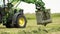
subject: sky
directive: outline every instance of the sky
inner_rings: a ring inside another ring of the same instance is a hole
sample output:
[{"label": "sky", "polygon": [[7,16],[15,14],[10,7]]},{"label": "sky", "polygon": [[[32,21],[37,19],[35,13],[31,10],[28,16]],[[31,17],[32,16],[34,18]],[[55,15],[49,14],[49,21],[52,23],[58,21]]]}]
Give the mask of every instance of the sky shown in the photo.
[{"label": "sky", "polygon": [[35,4],[30,4],[23,2],[21,2],[19,6],[18,4],[18,8],[24,9],[24,13],[35,13],[35,9],[36,11],[35,6],[36,8]]},{"label": "sky", "polygon": [[50,8],[51,9],[51,13],[60,13],[60,0],[42,0],[45,2],[45,6],[46,8]]},{"label": "sky", "polygon": [[[43,0],[43,1],[45,4],[46,9],[51,9],[51,13],[60,13],[60,0]],[[24,13],[35,13],[36,8],[35,10],[36,7],[35,4],[30,4],[23,2],[22,2],[18,5],[17,9],[18,8],[24,9]],[[1,2],[0,2],[1,5],[3,3]],[[2,0],[0,0],[0,1],[1,1]],[[7,4],[7,1],[6,2]]]},{"label": "sky", "polygon": [[[60,13],[60,0],[43,0],[43,1],[45,4],[46,9],[51,9],[51,13]],[[21,2],[21,3],[18,7],[20,6],[20,8],[24,9],[24,13],[35,13],[35,8],[36,8],[34,4],[30,4],[23,2]]]}]

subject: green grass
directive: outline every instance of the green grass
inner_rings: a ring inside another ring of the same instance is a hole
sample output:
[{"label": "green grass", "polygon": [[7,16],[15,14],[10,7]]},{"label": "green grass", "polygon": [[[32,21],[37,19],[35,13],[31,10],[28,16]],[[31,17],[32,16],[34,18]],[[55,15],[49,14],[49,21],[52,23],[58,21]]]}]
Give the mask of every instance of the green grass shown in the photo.
[{"label": "green grass", "polygon": [[60,34],[60,14],[51,14],[52,22],[53,23],[48,24],[46,27],[42,25],[37,25],[36,19],[36,15],[34,14],[25,14],[26,17],[28,22],[27,21],[27,25],[26,28],[7,28],[1,24],[0,27],[0,34]]},{"label": "green grass", "polygon": [[53,18],[58,17],[60,17],[60,13],[56,13],[51,15]]},{"label": "green grass", "polygon": [[[26,18],[30,20],[32,19],[36,19],[36,14],[25,14]],[[60,13],[53,13],[55,14],[51,14],[51,18],[59,18],[60,17]]]}]

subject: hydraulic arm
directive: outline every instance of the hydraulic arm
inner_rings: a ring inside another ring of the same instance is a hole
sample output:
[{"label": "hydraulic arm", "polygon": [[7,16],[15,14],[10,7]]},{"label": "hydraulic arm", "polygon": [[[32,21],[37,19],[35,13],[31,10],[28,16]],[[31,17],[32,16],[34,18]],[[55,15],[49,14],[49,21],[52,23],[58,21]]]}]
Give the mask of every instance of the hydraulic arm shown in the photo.
[{"label": "hydraulic arm", "polygon": [[[45,6],[44,8],[45,3],[41,0],[8,0],[12,2],[9,3],[15,4],[20,1],[21,2],[22,1],[27,3],[31,3],[36,5],[36,9],[39,10],[45,11]],[[19,4],[20,4],[20,3],[19,2]]]}]

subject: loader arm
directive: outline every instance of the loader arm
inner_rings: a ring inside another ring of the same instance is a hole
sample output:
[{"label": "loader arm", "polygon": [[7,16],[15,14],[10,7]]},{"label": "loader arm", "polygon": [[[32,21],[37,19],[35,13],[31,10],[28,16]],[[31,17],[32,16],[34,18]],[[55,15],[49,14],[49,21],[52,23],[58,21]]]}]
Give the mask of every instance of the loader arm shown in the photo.
[{"label": "loader arm", "polygon": [[26,2],[27,3],[31,3],[36,5],[36,9],[39,10],[45,11],[45,6],[44,8],[45,4],[42,0],[20,0]]},{"label": "loader arm", "polygon": [[[45,8],[44,5],[46,4],[42,0],[9,0],[10,3],[12,3],[14,6],[17,2],[18,4],[16,5],[16,8],[20,4],[21,1],[26,2],[26,3],[31,3],[36,5],[36,9],[38,10],[39,9],[41,8],[41,10],[45,11]],[[37,8],[38,6],[39,8]],[[19,2],[20,1],[20,2]],[[19,2],[19,3],[18,2]]]}]

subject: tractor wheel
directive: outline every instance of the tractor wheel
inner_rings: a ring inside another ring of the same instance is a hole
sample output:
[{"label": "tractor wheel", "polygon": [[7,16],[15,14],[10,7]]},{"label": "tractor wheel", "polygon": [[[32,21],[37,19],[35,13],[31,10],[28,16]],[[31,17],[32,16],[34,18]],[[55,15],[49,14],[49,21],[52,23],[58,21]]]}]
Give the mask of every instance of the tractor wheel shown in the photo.
[{"label": "tractor wheel", "polygon": [[13,28],[14,27],[12,23],[12,19],[8,18],[10,19],[7,19],[6,25],[5,23],[6,28]]},{"label": "tractor wheel", "polygon": [[2,23],[2,16],[0,14],[0,23]]},{"label": "tractor wheel", "polygon": [[13,27],[9,24],[6,24],[6,28],[11,28]]},{"label": "tractor wheel", "polygon": [[13,25],[18,28],[22,28],[26,27],[27,20],[26,20],[25,16],[21,15],[18,15],[16,19],[16,24]]},{"label": "tractor wheel", "polygon": [[9,23],[5,24],[6,28],[14,28],[14,25],[12,24],[7,24]]}]

